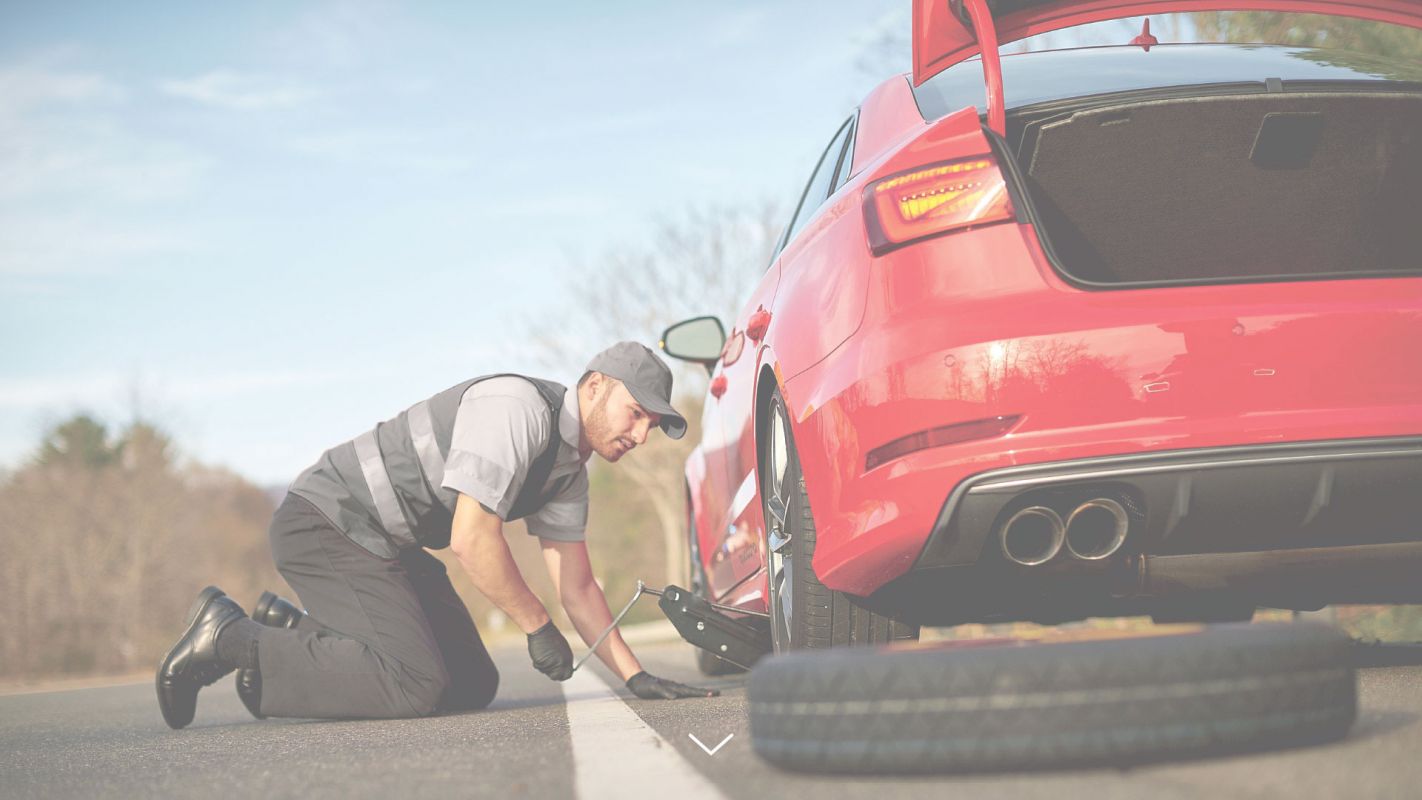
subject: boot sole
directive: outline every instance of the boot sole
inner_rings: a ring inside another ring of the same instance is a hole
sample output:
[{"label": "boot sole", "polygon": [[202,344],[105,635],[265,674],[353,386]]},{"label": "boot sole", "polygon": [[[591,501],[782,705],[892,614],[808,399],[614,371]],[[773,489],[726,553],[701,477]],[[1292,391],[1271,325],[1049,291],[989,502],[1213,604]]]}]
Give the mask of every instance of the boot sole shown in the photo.
[{"label": "boot sole", "polygon": [[172,729],[180,729],[191,723],[195,710],[195,697],[192,712],[186,714],[187,720],[182,720],[178,713],[178,709],[171,708],[165,690],[163,680],[163,676],[182,644],[193,632],[205,607],[219,597],[226,593],[214,586],[208,586],[200,594],[189,610],[187,627],[174,645],[161,660],[155,676],[155,686],[161,711],[166,722]]}]

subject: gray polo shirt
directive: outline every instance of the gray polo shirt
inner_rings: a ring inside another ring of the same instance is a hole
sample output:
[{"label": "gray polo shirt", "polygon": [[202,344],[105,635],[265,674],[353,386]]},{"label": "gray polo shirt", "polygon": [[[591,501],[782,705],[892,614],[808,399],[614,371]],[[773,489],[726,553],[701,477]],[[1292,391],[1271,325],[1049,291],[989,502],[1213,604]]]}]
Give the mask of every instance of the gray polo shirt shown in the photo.
[{"label": "gray polo shirt", "polygon": [[[466,390],[457,412],[442,487],[455,490],[477,501],[501,519],[506,517],[522,488],[532,464],[547,443],[549,422],[546,405],[533,384],[519,377],[500,377],[484,380]],[[588,511],[589,483],[585,460],[578,448],[581,427],[576,387],[567,389],[557,426],[560,442],[546,486],[561,486],[554,498],[524,519],[529,534],[552,540],[571,542],[584,540]]]}]

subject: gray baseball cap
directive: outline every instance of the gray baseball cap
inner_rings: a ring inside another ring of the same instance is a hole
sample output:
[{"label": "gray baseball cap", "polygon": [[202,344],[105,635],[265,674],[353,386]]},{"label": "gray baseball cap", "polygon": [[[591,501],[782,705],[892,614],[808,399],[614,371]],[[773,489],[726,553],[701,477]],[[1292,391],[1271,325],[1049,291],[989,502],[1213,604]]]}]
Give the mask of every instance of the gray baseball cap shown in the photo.
[{"label": "gray baseball cap", "polygon": [[670,402],[673,380],[671,370],[651,349],[637,342],[623,340],[597,354],[587,365],[586,370],[601,373],[622,382],[639,405],[648,411],[660,415],[659,427],[672,439],[681,439],[685,433],[687,426],[685,419],[673,407]]}]

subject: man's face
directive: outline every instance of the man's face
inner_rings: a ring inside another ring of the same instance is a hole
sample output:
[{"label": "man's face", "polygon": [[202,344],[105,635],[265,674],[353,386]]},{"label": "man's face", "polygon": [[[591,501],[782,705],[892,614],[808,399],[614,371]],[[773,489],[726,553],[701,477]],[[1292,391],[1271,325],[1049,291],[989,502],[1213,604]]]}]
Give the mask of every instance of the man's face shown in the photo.
[{"label": "man's face", "polygon": [[604,377],[596,388],[592,406],[584,415],[584,433],[593,450],[609,462],[615,462],[636,446],[645,442],[652,427],[658,424],[660,417],[643,409],[620,381]]}]

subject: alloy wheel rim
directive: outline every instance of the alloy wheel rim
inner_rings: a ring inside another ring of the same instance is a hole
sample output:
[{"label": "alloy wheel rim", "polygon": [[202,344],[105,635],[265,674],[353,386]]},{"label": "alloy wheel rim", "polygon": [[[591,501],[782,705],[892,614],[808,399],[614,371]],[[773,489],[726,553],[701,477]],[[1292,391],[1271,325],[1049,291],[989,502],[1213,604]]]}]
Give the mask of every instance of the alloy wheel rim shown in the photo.
[{"label": "alloy wheel rim", "polygon": [[788,441],[782,408],[777,401],[772,410],[766,457],[768,482],[766,493],[768,584],[772,614],[773,644],[777,652],[789,649],[793,642],[792,630],[793,610],[793,551],[791,545],[791,535],[787,525],[789,498],[787,480],[789,461]]}]

